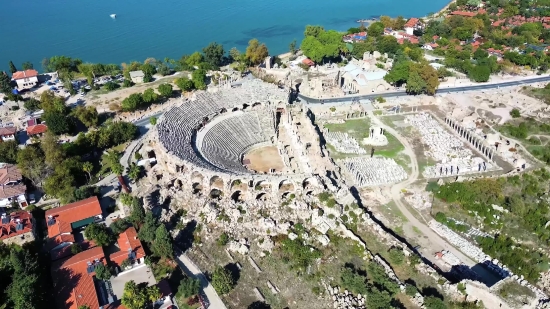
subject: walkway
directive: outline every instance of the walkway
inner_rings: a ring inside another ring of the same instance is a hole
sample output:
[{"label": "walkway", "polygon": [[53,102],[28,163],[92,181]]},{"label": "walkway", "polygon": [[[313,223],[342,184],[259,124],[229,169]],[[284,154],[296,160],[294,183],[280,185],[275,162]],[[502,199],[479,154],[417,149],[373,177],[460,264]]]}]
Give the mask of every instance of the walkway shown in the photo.
[{"label": "walkway", "polygon": [[[477,263],[449,244],[426,224],[429,224],[423,217],[423,223],[415,217],[404,204],[401,197],[401,191],[416,181],[419,176],[419,171],[418,162],[412,146],[407,139],[402,136],[394,129],[383,123],[379,118],[375,117],[372,111],[369,111],[368,114],[374,124],[383,128],[399,140],[405,148],[404,153],[410,157],[411,161],[411,172],[408,179],[391,187],[390,191],[393,200],[410,224],[420,230],[421,234],[427,237],[432,246],[431,248],[421,248],[424,257],[433,262],[435,261],[433,247],[438,247],[442,249],[448,250],[456,256],[465,264],[471,267],[477,264]],[[409,235],[402,235],[406,238],[410,238]]]},{"label": "walkway", "polygon": [[205,295],[207,299],[207,308],[218,309],[227,309],[223,302],[206,277],[196,265],[183,253],[176,260],[182,269],[186,274],[191,276],[200,280],[201,286]]}]

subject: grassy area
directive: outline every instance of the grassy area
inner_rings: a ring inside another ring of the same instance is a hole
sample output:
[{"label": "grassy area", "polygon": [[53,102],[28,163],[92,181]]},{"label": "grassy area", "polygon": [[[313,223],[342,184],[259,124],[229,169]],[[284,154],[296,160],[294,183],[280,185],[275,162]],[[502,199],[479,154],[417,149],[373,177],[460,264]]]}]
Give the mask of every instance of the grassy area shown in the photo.
[{"label": "grassy area", "polygon": [[521,92],[526,95],[540,100],[546,103],[546,104],[550,104],[550,89],[544,88],[537,88],[528,86],[524,86]]},{"label": "grassy area", "polygon": [[345,121],[345,123],[339,124],[331,123],[333,124],[325,124],[325,128],[332,132],[338,131],[339,132],[343,132],[347,133],[354,138],[360,141],[364,138],[368,138],[369,135],[370,121],[368,118],[363,118],[361,119],[354,119]]},{"label": "grassy area", "polygon": [[[98,175],[104,175],[110,168],[109,164],[105,161],[105,157],[104,154],[101,158],[100,167],[101,167],[99,172]],[[124,143],[119,145],[118,145],[109,149],[105,151],[104,152],[104,153],[112,151],[117,151],[121,153],[123,153],[129,143]]]},{"label": "grassy area", "polygon": [[515,304],[519,308],[524,303],[528,303],[530,298],[536,297],[535,295],[528,287],[522,286],[518,283],[514,281],[510,281],[502,285],[498,291],[498,293],[500,296],[511,304]]},{"label": "grassy area", "polygon": [[[550,138],[550,124],[537,121],[533,119],[526,119],[522,118],[510,121],[503,125],[498,127],[498,131],[502,133],[503,135],[508,136],[521,142],[531,154],[540,160],[550,165],[550,150],[547,146],[548,141]],[[514,146],[512,145],[506,146],[511,148]]]}]

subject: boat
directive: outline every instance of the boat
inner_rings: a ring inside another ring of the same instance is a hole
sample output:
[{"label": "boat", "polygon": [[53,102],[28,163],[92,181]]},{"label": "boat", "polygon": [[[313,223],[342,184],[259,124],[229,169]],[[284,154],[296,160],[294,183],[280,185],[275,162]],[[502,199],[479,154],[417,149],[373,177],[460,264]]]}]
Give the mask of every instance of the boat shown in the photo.
[{"label": "boat", "polygon": [[116,18],[116,14],[111,14],[110,17],[112,18]]}]

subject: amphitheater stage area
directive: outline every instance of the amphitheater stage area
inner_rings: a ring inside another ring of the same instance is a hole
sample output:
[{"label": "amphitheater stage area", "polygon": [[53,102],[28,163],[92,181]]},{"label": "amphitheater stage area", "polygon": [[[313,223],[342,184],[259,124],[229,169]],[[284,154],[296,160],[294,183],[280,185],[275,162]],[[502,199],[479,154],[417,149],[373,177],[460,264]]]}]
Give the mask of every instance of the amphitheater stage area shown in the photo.
[{"label": "amphitheater stage area", "polygon": [[282,172],[284,168],[284,164],[278,150],[276,146],[267,146],[265,147],[258,148],[249,152],[244,156],[243,163],[247,163],[246,165],[250,171],[251,170],[255,171],[258,173],[267,173],[273,170],[276,172]]}]

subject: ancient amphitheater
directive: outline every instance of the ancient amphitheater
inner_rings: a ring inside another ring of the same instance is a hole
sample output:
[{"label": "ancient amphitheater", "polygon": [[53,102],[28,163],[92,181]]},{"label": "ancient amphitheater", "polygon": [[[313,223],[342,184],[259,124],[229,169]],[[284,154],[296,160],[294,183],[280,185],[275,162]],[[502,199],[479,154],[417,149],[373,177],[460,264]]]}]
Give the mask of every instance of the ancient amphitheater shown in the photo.
[{"label": "ancient amphitheater", "polygon": [[150,138],[158,160],[166,174],[157,177],[171,177],[180,185],[198,193],[214,198],[225,196],[241,201],[271,198],[276,197],[283,198],[291,194],[312,193],[324,182],[326,171],[335,168],[327,156],[323,155],[318,140],[318,136],[312,123],[308,119],[305,111],[297,107],[288,107],[288,92],[274,85],[255,80],[248,80],[230,88],[222,88],[209,92],[196,93],[194,97],[167,111],[161,118]]}]

